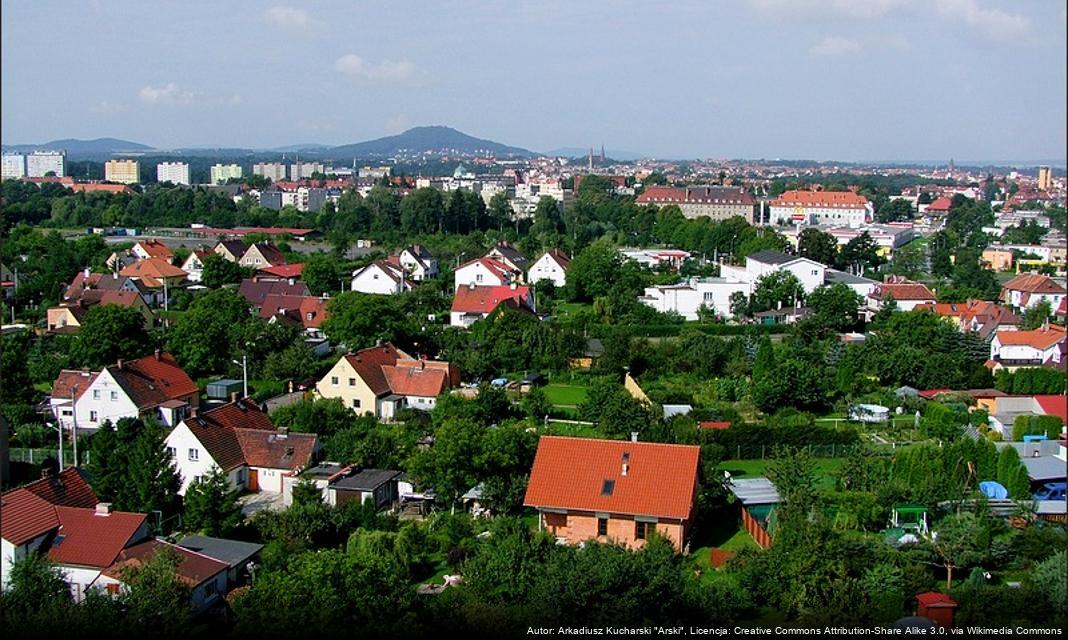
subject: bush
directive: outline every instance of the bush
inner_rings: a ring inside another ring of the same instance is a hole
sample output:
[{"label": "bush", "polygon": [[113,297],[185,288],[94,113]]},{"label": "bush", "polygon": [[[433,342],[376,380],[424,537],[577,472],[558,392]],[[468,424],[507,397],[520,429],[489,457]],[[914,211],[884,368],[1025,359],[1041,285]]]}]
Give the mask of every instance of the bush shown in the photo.
[{"label": "bush", "polygon": [[1045,435],[1047,439],[1055,439],[1059,436],[1062,424],[1059,417],[1048,415],[1036,416],[1020,415],[1015,418],[1012,430],[1012,441],[1022,441],[1025,435]]}]

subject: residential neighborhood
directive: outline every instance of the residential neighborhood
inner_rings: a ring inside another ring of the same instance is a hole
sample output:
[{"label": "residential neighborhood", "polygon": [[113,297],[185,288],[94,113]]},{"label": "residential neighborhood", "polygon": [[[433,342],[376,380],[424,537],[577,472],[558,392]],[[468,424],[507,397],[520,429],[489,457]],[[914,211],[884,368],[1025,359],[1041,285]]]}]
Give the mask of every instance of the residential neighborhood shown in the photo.
[{"label": "residential neighborhood", "polygon": [[[1068,622],[1068,205],[1065,15],[1061,4],[992,0],[568,5],[269,3],[168,5],[141,12],[120,2],[64,6],[3,0],[3,172],[0,182],[0,637],[327,638],[638,635],[1061,635]],[[40,82],[43,59],[61,61],[53,83]]]}]

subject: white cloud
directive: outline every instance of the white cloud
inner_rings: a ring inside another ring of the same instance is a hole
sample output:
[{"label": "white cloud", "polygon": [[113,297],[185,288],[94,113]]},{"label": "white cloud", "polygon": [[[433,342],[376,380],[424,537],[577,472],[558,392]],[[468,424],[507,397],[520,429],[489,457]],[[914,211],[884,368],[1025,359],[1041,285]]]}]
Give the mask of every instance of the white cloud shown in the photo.
[{"label": "white cloud", "polygon": [[856,19],[872,19],[881,17],[900,8],[913,4],[914,0],[749,0],[750,6],[763,13],[779,15],[789,14],[796,15],[800,14],[819,17],[826,16],[839,16]]},{"label": "white cloud", "polygon": [[264,21],[277,28],[299,35],[307,35],[313,32],[319,25],[319,21],[312,19],[305,10],[282,6],[275,6],[265,10],[263,14]]},{"label": "white cloud", "polygon": [[156,87],[150,86],[146,86],[141,89],[139,93],[139,97],[141,101],[147,104],[186,104],[192,101],[193,96],[191,93],[181,91],[175,83],[171,82],[163,86]]},{"label": "white cloud", "polygon": [[810,55],[822,57],[835,57],[849,55],[859,53],[862,48],[860,42],[855,39],[830,36],[824,38],[809,49]]},{"label": "white cloud", "polygon": [[1028,18],[1019,14],[1011,14],[999,9],[982,9],[976,0],[936,0],[937,10],[944,18],[962,23],[979,35],[991,41],[1001,43],[1021,43],[1031,40],[1031,24]]},{"label": "white cloud", "polygon": [[391,116],[386,120],[384,128],[388,134],[395,134],[400,133],[410,128],[411,126],[410,120],[406,114],[402,113],[398,113]]},{"label": "white cloud", "polygon": [[335,67],[337,71],[355,80],[362,81],[404,81],[413,78],[416,72],[416,66],[410,61],[383,61],[378,64],[369,63],[357,55],[347,54],[336,60]]}]

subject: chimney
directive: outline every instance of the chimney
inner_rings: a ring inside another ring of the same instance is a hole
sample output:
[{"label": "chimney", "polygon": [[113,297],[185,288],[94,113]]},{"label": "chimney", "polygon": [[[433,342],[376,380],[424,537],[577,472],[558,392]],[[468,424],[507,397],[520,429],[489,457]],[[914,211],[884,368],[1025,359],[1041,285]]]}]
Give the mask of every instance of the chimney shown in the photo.
[{"label": "chimney", "polygon": [[510,287],[512,291],[516,290],[518,285],[516,285],[518,284],[514,281],[510,283]]},{"label": "chimney", "polygon": [[288,391],[289,393],[293,393],[294,389],[294,384],[292,380],[291,379],[288,383]]},{"label": "chimney", "polygon": [[121,358],[117,360],[117,368],[120,370],[124,369],[123,368],[124,362]]},{"label": "chimney", "polygon": [[625,462],[622,464],[621,475],[625,477],[628,473],[629,465]]},{"label": "chimney", "polygon": [[91,270],[89,266],[86,266],[83,273],[85,278],[89,278],[91,274]]},{"label": "chimney", "polygon": [[469,290],[474,291],[476,286],[474,282],[470,282],[468,286]]},{"label": "chimney", "polygon": [[230,400],[232,403],[237,402],[239,394],[239,393],[235,391],[236,392],[231,392],[230,396]]},{"label": "chimney", "polygon": [[638,442],[638,437],[639,433],[636,431],[632,432],[631,431],[630,437],[631,435],[631,442]]},{"label": "chimney", "polygon": [[100,516],[107,516],[111,514],[112,510],[112,503],[106,503],[102,502],[96,504],[95,515]]},{"label": "chimney", "polygon": [[157,348],[156,350],[155,348],[154,355],[156,360],[159,361],[161,360],[161,350]]},{"label": "chimney", "polygon": [[291,277],[289,277],[288,280],[288,284],[291,286],[295,285],[295,278]]},{"label": "chimney", "polygon": [[197,416],[198,411],[198,407],[196,406],[191,406],[189,409],[189,417],[194,418]]},{"label": "chimney", "polygon": [[279,431],[278,436],[280,438],[285,438],[287,437],[289,432],[289,428],[287,427],[282,427],[277,431]]}]

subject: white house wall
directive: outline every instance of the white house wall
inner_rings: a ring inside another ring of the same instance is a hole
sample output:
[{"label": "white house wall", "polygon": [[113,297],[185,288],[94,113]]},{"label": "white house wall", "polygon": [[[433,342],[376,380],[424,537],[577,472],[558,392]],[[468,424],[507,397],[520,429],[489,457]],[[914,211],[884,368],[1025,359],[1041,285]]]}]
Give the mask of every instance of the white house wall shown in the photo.
[{"label": "white house wall", "polygon": [[[77,400],[75,410],[79,432],[86,430],[96,430],[105,422],[110,420],[113,424],[122,418],[136,418],[140,415],[138,408],[108,371],[104,368],[89,387]],[[99,392],[99,398],[95,397],[94,392]],[[116,394],[112,400],[112,392]],[[95,414],[96,420],[92,420]]]}]

